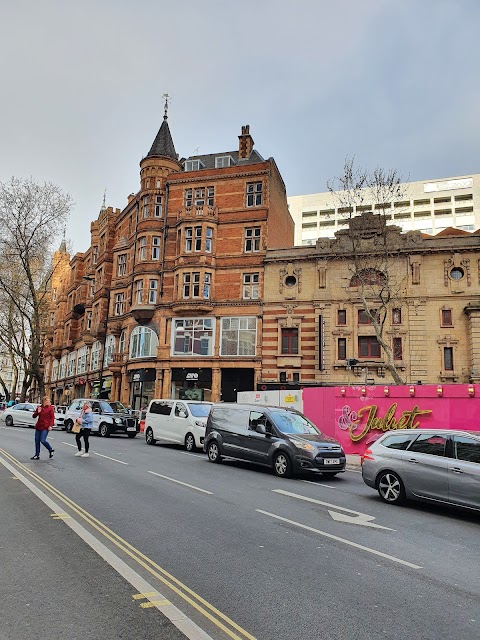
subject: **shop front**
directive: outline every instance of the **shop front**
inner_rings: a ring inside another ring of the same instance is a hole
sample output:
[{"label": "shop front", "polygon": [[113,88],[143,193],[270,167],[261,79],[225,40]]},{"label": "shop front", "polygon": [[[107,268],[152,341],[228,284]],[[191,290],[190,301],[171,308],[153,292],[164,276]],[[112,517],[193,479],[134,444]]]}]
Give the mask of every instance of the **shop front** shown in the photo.
[{"label": "shop front", "polygon": [[70,405],[72,401],[73,397],[73,384],[67,383],[64,388],[64,392],[62,404],[66,405]]},{"label": "shop front", "polygon": [[91,382],[91,397],[94,398],[109,400],[110,398],[110,392],[112,384],[112,376],[107,376],[101,379],[93,380]]},{"label": "shop front", "polygon": [[86,382],[85,378],[80,377],[75,380],[74,385],[74,399],[80,398],[84,398],[85,397],[86,389]]},{"label": "shop front", "polygon": [[130,391],[129,396],[130,400],[129,404],[133,410],[140,410],[145,409],[150,401],[154,396],[156,372],[155,368],[151,368],[147,369],[140,369],[134,370],[129,372],[130,380]]},{"label": "shop front", "polygon": [[183,399],[205,401],[210,401],[212,396],[212,368],[173,368],[171,372],[172,390],[171,397],[177,399]]}]

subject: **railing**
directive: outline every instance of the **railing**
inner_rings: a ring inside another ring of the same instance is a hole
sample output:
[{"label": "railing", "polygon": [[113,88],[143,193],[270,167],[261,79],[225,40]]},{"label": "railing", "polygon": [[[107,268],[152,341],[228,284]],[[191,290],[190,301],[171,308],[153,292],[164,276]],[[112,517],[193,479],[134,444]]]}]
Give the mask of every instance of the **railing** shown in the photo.
[{"label": "railing", "polygon": [[187,217],[207,217],[216,218],[218,211],[218,207],[209,205],[192,205],[190,206],[186,206],[178,212],[177,219],[181,219]]}]

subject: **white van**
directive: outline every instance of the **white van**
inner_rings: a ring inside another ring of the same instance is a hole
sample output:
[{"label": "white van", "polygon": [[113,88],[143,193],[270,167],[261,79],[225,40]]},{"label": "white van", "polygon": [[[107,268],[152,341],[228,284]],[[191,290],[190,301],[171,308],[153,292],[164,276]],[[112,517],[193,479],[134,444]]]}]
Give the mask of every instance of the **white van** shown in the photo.
[{"label": "white van", "polygon": [[155,445],[159,441],[182,444],[189,451],[193,451],[197,448],[202,449],[205,435],[205,427],[212,403],[189,400],[154,399],[150,402],[146,412],[145,425],[145,437],[147,445]]}]

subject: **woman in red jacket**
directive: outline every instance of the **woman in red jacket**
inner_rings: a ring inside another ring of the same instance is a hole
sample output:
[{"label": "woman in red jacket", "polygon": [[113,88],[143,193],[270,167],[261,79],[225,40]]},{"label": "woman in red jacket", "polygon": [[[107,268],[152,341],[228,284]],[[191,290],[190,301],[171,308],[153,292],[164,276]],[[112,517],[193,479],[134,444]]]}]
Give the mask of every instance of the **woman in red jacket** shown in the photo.
[{"label": "woman in red jacket", "polygon": [[40,443],[44,445],[49,452],[49,458],[53,458],[54,450],[47,441],[48,432],[51,430],[55,422],[54,410],[51,404],[50,398],[47,396],[42,397],[42,404],[38,406],[33,414],[33,418],[38,417],[35,427],[35,455],[30,459],[37,460],[40,458]]}]

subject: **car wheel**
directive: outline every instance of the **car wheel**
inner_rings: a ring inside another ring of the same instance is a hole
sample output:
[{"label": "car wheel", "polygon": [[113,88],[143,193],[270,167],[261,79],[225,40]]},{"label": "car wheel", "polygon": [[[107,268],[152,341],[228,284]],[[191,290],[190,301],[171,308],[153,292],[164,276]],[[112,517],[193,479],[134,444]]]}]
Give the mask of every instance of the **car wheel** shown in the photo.
[{"label": "car wheel", "polygon": [[207,453],[209,461],[213,463],[220,463],[222,458],[220,454],[220,449],[218,443],[214,440],[212,440],[209,444],[207,449]]},{"label": "car wheel", "polygon": [[150,445],[155,445],[156,443],[156,441],[153,436],[153,432],[152,428],[148,427],[145,433],[145,439],[147,444]]},{"label": "car wheel", "polygon": [[377,483],[377,489],[380,496],[384,501],[390,504],[402,504],[405,500],[405,490],[402,482],[398,475],[390,471],[384,471],[378,476]]},{"label": "car wheel", "polygon": [[135,438],[137,434],[138,433],[134,432],[136,433],[130,432],[126,434],[129,436],[127,437],[131,438]]},{"label": "car wheel", "polygon": [[185,438],[185,447],[188,452],[192,452],[196,450],[196,446],[195,441],[193,434],[189,433],[188,432]]},{"label": "car wheel", "polygon": [[275,473],[278,477],[287,478],[292,477],[292,464],[289,457],[285,452],[281,451],[274,456],[273,463],[273,469]]},{"label": "car wheel", "polygon": [[99,428],[99,434],[103,437],[109,437],[110,435],[110,430],[109,425],[105,423],[101,423],[100,427]]},{"label": "car wheel", "polygon": [[64,423],[64,427],[67,433],[71,433],[73,426],[73,422],[69,420],[66,420]]},{"label": "car wheel", "polygon": [[5,424],[10,427],[13,426],[13,419],[11,415],[7,415],[5,419]]}]

